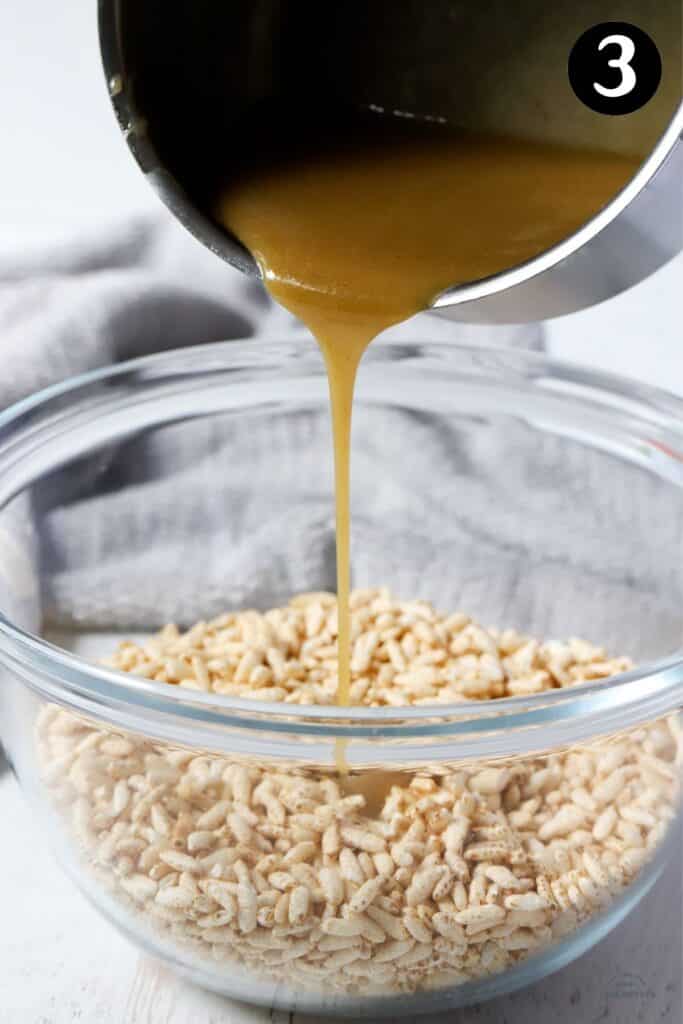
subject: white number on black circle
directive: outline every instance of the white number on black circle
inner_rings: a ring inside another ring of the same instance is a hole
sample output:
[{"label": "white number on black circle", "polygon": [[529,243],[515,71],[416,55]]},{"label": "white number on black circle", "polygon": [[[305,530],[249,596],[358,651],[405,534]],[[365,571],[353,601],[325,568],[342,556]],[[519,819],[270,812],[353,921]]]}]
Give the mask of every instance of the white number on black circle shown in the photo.
[{"label": "white number on black circle", "polygon": [[601,52],[608,45],[615,44],[620,47],[620,53],[618,57],[608,61],[608,66],[619,70],[621,74],[621,82],[616,87],[606,87],[597,82],[592,83],[594,88],[601,96],[609,98],[617,98],[629,95],[634,89],[637,83],[636,73],[630,63],[635,55],[635,45],[629,36],[618,34],[606,36],[600,43],[598,48]]}]

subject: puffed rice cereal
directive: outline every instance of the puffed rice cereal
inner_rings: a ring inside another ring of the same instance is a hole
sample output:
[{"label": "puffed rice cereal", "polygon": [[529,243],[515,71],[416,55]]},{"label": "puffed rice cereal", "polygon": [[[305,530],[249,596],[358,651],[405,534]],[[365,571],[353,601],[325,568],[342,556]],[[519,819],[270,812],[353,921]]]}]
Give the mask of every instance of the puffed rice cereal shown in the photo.
[{"label": "puffed rice cereal", "polygon": [[[264,766],[172,747],[105,729],[55,706],[45,706],[37,722],[43,779],[96,879],[140,919],[192,953],[297,987],[341,993],[385,993],[455,985],[507,969],[572,932],[630,884],[661,842],[676,811],[682,744],[678,718],[673,716],[611,739],[538,758],[360,777]],[[461,613],[441,617],[426,602],[398,602],[384,589],[353,593],[352,699],[358,704],[393,707],[529,694],[610,677],[631,665],[585,642],[545,643],[509,630],[485,629]],[[231,613],[182,633],[171,624],[144,645],[123,642],[108,664],[133,674],[197,690],[294,703],[332,704],[336,687],[336,603],[332,594],[309,594],[273,611]]]}]

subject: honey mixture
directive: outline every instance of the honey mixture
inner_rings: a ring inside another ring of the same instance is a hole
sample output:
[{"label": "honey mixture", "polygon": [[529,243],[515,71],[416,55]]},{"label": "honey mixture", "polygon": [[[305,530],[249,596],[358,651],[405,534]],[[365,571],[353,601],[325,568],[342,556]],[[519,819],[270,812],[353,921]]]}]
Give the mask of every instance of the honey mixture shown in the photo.
[{"label": "honey mixture", "polygon": [[639,160],[611,154],[401,124],[394,118],[360,119],[344,126],[332,142],[316,137],[315,147],[289,143],[286,155],[268,150],[218,193],[215,216],[254,254],[271,295],[307,324],[323,352],[328,375],[332,414],[335,464],[339,670],[337,701],[342,706],[350,702],[349,515],[351,414],[356,371],[365,349],[380,332],[428,307],[438,294],[450,286],[475,281],[529,260],[573,233],[615,195],[635,173]]}]

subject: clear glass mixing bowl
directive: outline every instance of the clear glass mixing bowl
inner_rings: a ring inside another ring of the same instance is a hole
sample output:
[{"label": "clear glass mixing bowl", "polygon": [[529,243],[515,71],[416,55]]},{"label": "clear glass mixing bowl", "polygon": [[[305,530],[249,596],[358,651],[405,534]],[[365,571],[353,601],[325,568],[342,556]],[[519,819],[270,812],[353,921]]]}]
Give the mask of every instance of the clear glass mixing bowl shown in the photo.
[{"label": "clear glass mixing bowl", "polygon": [[[361,367],[354,423],[353,585],[390,587],[401,599],[427,599],[443,610],[461,609],[483,622],[551,639],[581,638],[632,658],[637,667],[604,680],[598,664],[584,684],[491,701],[348,709],[240,699],[131,676],[96,663],[124,637],[146,635],[173,619],[183,628],[233,609],[275,607],[298,591],[334,590],[334,518],[326,384],[321,360],[310,341],[232,343],[177,352],[90,374],[21,403],[0,417],[0,660],[3,742],[28,799],[69,875],[129,938],[203,985],[240,999],[279,1007],[376,1016],[451,1008],[525,986],[582,954],[618,923],[655,882],[676,822],[680,765],[682,559],[683,403],[665,393],[519,351],[438,344],[374,344]],[[413,619],[429,632],[430,611],[415,605]],[[341,748],[349,771],[336,773]]]}]

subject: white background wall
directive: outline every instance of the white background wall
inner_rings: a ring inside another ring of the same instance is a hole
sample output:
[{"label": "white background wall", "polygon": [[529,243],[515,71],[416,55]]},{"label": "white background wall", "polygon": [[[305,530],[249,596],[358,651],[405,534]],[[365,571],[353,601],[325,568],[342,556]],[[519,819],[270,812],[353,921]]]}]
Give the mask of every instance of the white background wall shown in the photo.
[{"label": "white background wall", "polygon": [[122,145],[110,108],[100,64],[96,25],[96,0],[3,0],[0,18],[0,214],[3,244],[49,231],[60,231],[113,219],[133,209],[153,209],[156,201]]},{"label": "white background wall", "polygon": [[[100,66],[96,30],[96,0],[3,0],[0,37],[0,250],[12,250],[50,235],[106,225],[134,211],[153,210],[160,207],[126,151],[110,110]],[[683,392],[683,337],[680,308],[683,279],[683,258],[679,258],[644,284],[602,307],[558,321],[550,327],[554,349],[565,357],[618,370]]]}]

